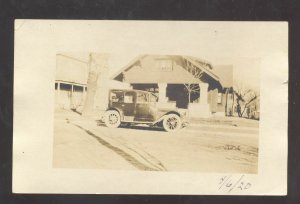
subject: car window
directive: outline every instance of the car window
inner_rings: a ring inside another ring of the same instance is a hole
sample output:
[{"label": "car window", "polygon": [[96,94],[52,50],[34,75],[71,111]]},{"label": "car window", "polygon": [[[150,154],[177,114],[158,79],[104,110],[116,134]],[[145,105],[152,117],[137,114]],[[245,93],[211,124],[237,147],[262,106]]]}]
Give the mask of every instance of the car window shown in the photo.
[{"label": "car window", "polygon": [[124,103],[133,103],[133,93],[131,92],[126,92],[124,98]]},{"label": "car window", "polygon": [[150,95],[150,100],[149,98],[150,102],[157,102],[158,97],[154,94],[152,92]]},{"label": "car window", "polygon": [[113,102],[120,102],[118,103],[123,102],[124,98],[123,92],[117,91],[112,91],[110,95],[110,100]]},{"label": "car window", "polygon": [[146,93],[141,92],[137,92],[137,103],[147,103],[148,101],[148,94]]}]

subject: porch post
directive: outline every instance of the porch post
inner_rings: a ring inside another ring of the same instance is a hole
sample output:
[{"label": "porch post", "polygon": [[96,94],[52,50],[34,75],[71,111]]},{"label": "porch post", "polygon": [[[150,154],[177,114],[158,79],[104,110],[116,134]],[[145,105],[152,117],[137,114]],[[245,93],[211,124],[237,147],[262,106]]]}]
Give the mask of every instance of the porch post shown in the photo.
[{"label": "porch post", "polygon": [[83,92],[81,100],[81,105],[84,105],[85,100],[86,96],[86,86],[83,85],[82,88],[83,86]]},{"label": "porch post", "polygon": [[167,83],[158,83],[159,93],[159,102],[166,103],[168,99],[167,100],[166,93]]},{"label": "porch post", "polygon": [[208,83],[199,83],[200,91],[200,104],[208,104]]},{"label": "porch post", "polygon": [[208,103],[208,83],[199,83],[200,93],[200,98],[199,103],[190,103],[189,106],[189,113],[190,117],[195,118],[207,118],[211,116],[210,107]]},{"label": "porch post", "polygon": [[71,91],[70,104],[70,109],[71,109],[75,108],[74,101],[73,92],[74,94],[74,86],[75,85],[71,84]]},{"label": "porch post", "polygon": [[57,82],[57,101],[58,107],[61,107],[61,103],[60,94],[61,96],[60,90],[61,92],[60,87],[60,82]]}]

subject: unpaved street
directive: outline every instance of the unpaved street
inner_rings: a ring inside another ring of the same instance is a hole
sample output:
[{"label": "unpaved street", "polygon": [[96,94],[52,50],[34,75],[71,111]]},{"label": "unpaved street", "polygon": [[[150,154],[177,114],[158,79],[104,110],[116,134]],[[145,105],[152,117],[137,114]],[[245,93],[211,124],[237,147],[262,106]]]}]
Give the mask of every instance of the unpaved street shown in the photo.
[{"label": "unpaved street", "polygon": [[85,118],[71,111],[61,111],[55,113],[55,119],[53,153],[53,166],[56,168],[86,168],[118,170],[139,170],[162,171],[191,171],[225,173],[223,172],[238,173],[257,173],[258,151],[258,121],[248,121],[245,119],[241,119],[234,124],[195,122],[175,133],[169,133],[157,128],[155,129],[142,126],[129,127],[123,127],[114,129],[105,127],[101,122],[90,118]]}]

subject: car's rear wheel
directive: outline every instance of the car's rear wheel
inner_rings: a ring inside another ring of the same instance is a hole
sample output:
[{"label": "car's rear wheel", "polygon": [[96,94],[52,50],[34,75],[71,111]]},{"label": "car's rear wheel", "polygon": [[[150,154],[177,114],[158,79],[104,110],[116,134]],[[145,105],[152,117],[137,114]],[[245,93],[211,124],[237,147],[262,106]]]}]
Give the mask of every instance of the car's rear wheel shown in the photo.
[{"label": "car's rear wheel", "polygon": [[175,114],[169,114],[167,115],[166,115],[163,121],[163,127],[166,131],[170,132],[178,130],[182,127],[182,122],[179,116]]},{"label": "car's rear wheel", "polygon": [[115,128],[119,127],[121,123],[121,119],[120,115],[117,111],[113,110],[108,110],[110,111],[106,111],[105,116],[105,125],[108,127]]}]

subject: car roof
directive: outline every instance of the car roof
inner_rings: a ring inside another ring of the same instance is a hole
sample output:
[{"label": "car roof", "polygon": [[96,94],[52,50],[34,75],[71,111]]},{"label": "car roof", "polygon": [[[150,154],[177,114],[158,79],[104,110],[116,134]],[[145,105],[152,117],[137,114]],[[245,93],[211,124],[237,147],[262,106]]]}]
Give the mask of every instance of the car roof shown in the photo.
[{"label": "car roof", "polygon": [[152,93],[150,92],[141,90],[131,89],[111,89],[111,91],[115,91],[130,92],[139,92],[148,93]]}]

